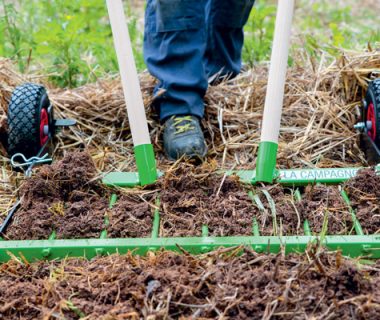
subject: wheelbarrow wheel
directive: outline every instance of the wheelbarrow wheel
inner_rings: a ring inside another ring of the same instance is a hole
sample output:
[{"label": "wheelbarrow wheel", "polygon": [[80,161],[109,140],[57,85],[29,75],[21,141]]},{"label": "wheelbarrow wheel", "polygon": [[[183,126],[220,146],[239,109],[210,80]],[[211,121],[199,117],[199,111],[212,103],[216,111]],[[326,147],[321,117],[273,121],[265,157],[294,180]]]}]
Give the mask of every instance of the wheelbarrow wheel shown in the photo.
[{"label": "wheelbarrow wheel", "polygon": [[370,129],[368,129],[368,134],[369,138],[373,141],[378,148],[380,148],[380,78],[373,81],[369,84],[367,92],[365,97],[364,122],[371,121],[372,125]]},{"label": "wheelbarrow wheel", "polygon": [[36,84],[28,83],[17,87],[13,92],[10,103],[8,107],[8,146],[7,150],[10,157],[17,153],[21,153],[27,158],[38,155],[38,153],[48,140],[52,125],[52,108],[50,108],[50,102],[44,87]]}]

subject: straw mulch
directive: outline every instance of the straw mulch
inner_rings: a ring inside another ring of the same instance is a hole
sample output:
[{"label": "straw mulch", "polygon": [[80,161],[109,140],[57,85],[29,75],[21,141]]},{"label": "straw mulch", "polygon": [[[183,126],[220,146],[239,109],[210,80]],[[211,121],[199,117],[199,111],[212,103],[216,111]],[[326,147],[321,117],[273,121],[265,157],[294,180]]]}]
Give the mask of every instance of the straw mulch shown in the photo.
[{"label": "straw mulch", "polygon": [[[282,121],[278,163],[280,167],[310,167],[355,166],[365,164],[365,159],[358,146],[358,136],[353,127],[359,115],[359,106],[369,80],[380,75],[380,52],[344,52],[341,57],[331,64],[327,64],[323,58],[320,63],[302,62],[306,67],[295,65],[288,72],[286,91]],[[92,156],[100,172],[116,170],[133,170],[135,166],[132,151],[132,142],[119,78],[109,78],[72,90],[49,88],[49,96],[55,107],[57,117],[75,118],[78,122],[77,126],[66,130],[59,137],[55,157],[60,158],[68,149],[86,148]],[[260,130],[267,80],[267,67],[261,66],[243,73],[236,79],[210,88],[206,97],[207,111],[204,127],[209,148],[208,161],[216,160],[219,166],[225,168],[254,168]],[[6,113],[7,105],[14,87],[24,82],[41,82],[49,87],[41,76],[18,74],[9,60],[0,60],[0,137],[4,138],[6,133]],[[159,167],[164,169],[171,164],[165,160],[162,152],[161,139],[162,126],[158,122],[150,105],[152,91],[156,81],[146,73],[142,73],[141,83],[152,139],[156,150]],[[17,183],[15,174],[11,173],[4,148],[0,143],[0,153],[2,161],[0,192],[0,211],[3,212],[11,203]]]},{"label": "straw mulch", "polygon": [[2,276],[0,280],[0,315],[5,319],[153,319],[335,319],[379,319],[380,312],[379,265],[360,265],[355,261],[344,258],[338,253],[315,252],[311,249],[307,255],[279,255],[258,254],[248,249],[244,250],[242,255],[236,255],[241,250],[229,248],[198,256],[191,256],[185,252],[181,254],[169,252],[151,253],[145,257],[134,256],[130,254],[99,257],[89,261],[82,259],[69,259],[58,262],[39,262],[34,264],[13,260],[1,266]]}]

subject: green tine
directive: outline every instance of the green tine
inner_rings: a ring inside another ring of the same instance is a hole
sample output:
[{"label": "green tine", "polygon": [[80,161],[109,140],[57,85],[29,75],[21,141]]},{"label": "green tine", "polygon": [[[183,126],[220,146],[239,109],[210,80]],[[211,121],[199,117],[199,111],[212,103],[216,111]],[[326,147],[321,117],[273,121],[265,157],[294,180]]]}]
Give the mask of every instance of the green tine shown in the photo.
[{"label": "green tine", "polygon": [[[44,258],[48,258],[51,254],[51,248],[49,247],[44,247],[46,248],[42,248],[41,253],[42,253],[42,257]],[[52,231],[52,232],[49,237],[48,240],[52,240],[54,243],[54,241],[56,238],[56,231]]]},{"label": "green tine", "polygon": [[297,202],[301,202],[302,198],[302,196],[300,190],[299,191],[298,187],[294,193],[294,197]]},{"label": "green tine", "polygon": [[256,217],[253,218],[253,222],[252,231],[254,236],[260,236],[259,225],[257,221]]},{"label": "green tine", "polygon": [[[308,220],[306,219],[303,224],[304,234],[307,236],[311,236],[311,230],[310,225]],[[297,189],[294,193],[294,197],[298,203],[299,202],[302,200],[302,197],[301,193],[299,189]]]},{"label": "green tine", "polygon": [[112,209],[112,207],[116,204],[117,200],[117,194],[112,194],[110,199],[109,208]]},{"label": "green tine", "polygon": [[304,230],[304,234],[307,236],[311,236],[311,231],[310,226],[308,220],[305,220],[303,226]]},{"label": "green tine", "polygon": [[273,227],[274,231],[274,235],[278,235],[278,229],[277,220],[275,203],[273,199],[267,190],[262,190],[262,192],[265,196],[267,200],[270,207],[272,213]]},{"label": "green tine", "polygon": [[[250,191],[249,190],[248,195],[253,202],[258,208],[260,212],[264,212],[265,210],[265,208],[258,195],[253,193],[254,192]],[[254,236],[260,236],[259,225],[257,221],[256,217],[253,218],[252,232]]]},{"label": "green tine", "polygon": [[202,237],[208,237],[209,235],[209,230],[207,225],[203,224],[202,227]]},{"label": "green tine", "polygon": [[[115,204],[116,204],[117,200],[117,196],[116,194],[112,194],[110,198],[109,205],[109,209],[112,209]],[[100,235],[100,239],[104,239],[107,238],[107,230],[102,230]],[[104,221],[105,226],[108,226],[109,224],[109,217],[106,215],[105,214]]]},{"label": "green tine", "polygon": [[260,211],[265,211],[265,208],[258,195],[253,193],[254,192],[250,191],[249,190],[248,195],[255,204],[256,204]]},{"label": "green tine", "polygon": [[160,200],[158,196],[155,203],[156,207],[154,211],[153,225],[152,229],[152,233],[151,238],[158,238],[159,234],[160,222],[160,215],[159,211],[160,205]]},{"label": "green tine", "polygon": [[356,216],[355,210],[352,208],[350,200],[346,192],[342,189],[341,191],[341,195],[343,199],[347,205],[349,209],[349,211],[351,215],[355,230],[356,234],[359,235],[364,235],[364,233],[361,226],[359,221]]}]

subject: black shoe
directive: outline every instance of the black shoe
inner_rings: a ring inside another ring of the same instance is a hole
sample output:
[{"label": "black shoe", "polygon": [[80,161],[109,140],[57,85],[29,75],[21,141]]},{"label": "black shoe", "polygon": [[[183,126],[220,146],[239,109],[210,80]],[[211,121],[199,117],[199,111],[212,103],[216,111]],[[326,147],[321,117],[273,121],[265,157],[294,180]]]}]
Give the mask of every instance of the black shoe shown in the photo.
[{"label": "black shoe", "polygon": [[194,116],[188,115],[186,116],[173,116],[166,120],[164,127],[163,139],[165,152],[170,160],[176,160],[184,156],[188,158],[204,158],[207,152],[207,147],[205,143],[204,136],[198,118]]}]

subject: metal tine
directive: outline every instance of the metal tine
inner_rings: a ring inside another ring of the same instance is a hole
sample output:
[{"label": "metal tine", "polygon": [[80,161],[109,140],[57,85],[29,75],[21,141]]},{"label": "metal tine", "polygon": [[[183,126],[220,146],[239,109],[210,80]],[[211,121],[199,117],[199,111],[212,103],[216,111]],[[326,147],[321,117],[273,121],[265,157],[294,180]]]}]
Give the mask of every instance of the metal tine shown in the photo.
[{"label": "metal tine", "polygon": [[202,237],[208,237],[209,235],[209,230],[207,225],[203,224],[202,227]]},{"label": "metal tine", "polygon": [[55,240],[56,238],[56,231],[52,231],[52,232],[49,237],[48,240]]},{"label": "metal tine", "polygon": [[[258,195],[253,193],[253,191],[249,191],[248,194],[248,195],[253,202],[258,208],[261,213],[265,212],[265,208]],[[260,231],[259,224],[257,221],[256,217],[253,218],[252,232],[254,236],[260,236]]]},{"label": "metal tine", "polygon": [[[304,234],[307,236],[311,236],[312,235],[310,225],[308,220],[306,219],[303,223]],[[294,197],[297,202],[300,202],[302,199],[302,195],[298,187],[294,193]]]},{"label": "metal tine", "polygon": [[359,220],[357,219],[355,210],[352,208],[350,200],[347,193],[341,187],[340,193],[343,199],[347,205],[349,209],[349,211],[351,215],[355,231],[357,235],[364,235],[364,233],[360,224]]},{"label": "metal tine", "polygon": [[262,192],[265,196],[268,202],[269,206],[271,210],[272,216],[272,220],[274,232],[274,235],[279,235],[279,229],[277,223],[277,215],[276,208],[274,200],[271,196],[267,190],[261,190]]},{"label": "metal tine", "polygon": [[[109,206],[109,210],[110,208],[111,210],[116,203],[118,199],[116,194],[112,194],[110,198]],[[100,235],[100,239],[104,239],[107,238],[107,230],[102,230]],[[109,220],[108,216],[105,216],[104,219],[105,226],[108,226],[109,224]]]},{"label": "metal tine", "polygon": [[258,236],[259,238],[260,234],[259,225],[255,216],[253,219],[252,232],[254,236]]},{"label": "metal tine", "polygon": [[153,225],[152,230],[151,238],[157,238],[159,237],[160,219],[160,214],[159,210],[160,206],[160,199],[158,196],[155,203],[156,207],[154,211]]}]

